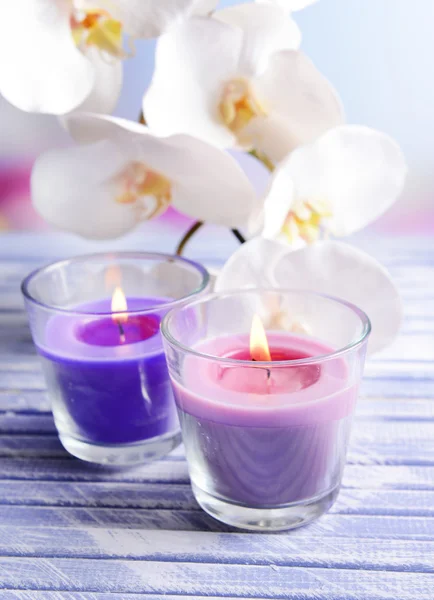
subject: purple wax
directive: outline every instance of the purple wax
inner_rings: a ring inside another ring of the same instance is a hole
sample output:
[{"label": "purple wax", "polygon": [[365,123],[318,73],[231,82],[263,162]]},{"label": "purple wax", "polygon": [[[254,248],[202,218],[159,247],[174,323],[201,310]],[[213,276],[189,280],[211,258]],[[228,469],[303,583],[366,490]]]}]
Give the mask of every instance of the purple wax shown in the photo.
[{"label": "purple wax", "polygon": [[[270,369],[231,365],[223,365],[211,360],[207,362],[195,356],[188,356],[183,366],[183,382],[173,381],[175,396],[179,411],[192,482],[198,488],[218,499],[257,508],[278,507],[322,496],[338,487],[341,477],[351,420],[357,395],[357,386],[352,383],[345,358],[341,357],[318,364],[313,361],[299,366],[277,367],[270,361]],[[273,361],[305,359],[332,353],[333,349],[318,341],[292,334],[270,333],[268,337]],[[198,345],[196,349],[206,355],[249,360],[248,337],[222,336]]]},{"label": "purple wax", "polygon": [[159,326],[166,309],[158,308],[170,301],[166,298],[131,298],[127,299],[129,319],[122,323],[122,334],[117,322],[109,315],[98,317],[97,313],[111,313],[111,299],[100,300],[75,307],[76,313],[60,315],[51,318],[46,325],[44,343],[39,343],[38,350],[42,357],[53,400],[53,410],[58,430],[85,442],[99,444],[122,444],[138,442],[178,431],[179,425],[164,354]]}]

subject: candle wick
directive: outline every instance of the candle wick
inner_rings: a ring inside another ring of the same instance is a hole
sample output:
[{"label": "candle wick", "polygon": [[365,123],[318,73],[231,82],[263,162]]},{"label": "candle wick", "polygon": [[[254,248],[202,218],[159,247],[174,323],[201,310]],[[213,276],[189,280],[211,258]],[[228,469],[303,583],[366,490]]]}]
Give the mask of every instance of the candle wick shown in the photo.
[{"label": "candle wick", "polygon": [[[269,386],[271,378],[271,369],[266,369],[267,377],[267,386]],[[252,357],[252,359],[251,357],[252,362],[256,362],[256,359]]]},{"label": "candle wick", "polygon": [[118,328],[119,330],[121,344],[125,342],[125,332],[121,322],[119,321],[117,321]]}]

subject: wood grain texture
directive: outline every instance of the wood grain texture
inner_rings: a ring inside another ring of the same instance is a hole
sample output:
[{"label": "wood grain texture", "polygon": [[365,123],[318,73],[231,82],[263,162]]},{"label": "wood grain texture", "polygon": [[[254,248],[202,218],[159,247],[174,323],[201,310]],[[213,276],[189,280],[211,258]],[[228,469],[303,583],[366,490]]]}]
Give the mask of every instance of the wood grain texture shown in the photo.
[{"label": "wood grain texture", "polygon": [[[175,485],[158,483],[95,482],[24,481],[0,480],[0,505],[52,507],[155,509],[199,509],[194,499],[189,483]],[[405,490],[351,489],[343,488],[336,503],[331,509],[331,513],[344,514],[434,517],[434,491],[416,490]]]},{"label": "wood grain texture", "polygon": [[314,597],[313,592],[319,593],[330,600],[360,598],[362,594],[371,600],[396,597],[401,599],[415,597],[419,600],[432,600],[433,575],[424,573],[382,572],[347,569],[327,569],[307,567],[289,567],[277,565],[256,566],[252,565],[159,562],[114,560],[38,558],[22,558],[0,558],[0,575],[3,579],[5,587],[11,587],[18,578],[23,589],[31,588],[46,590],[91,591],[160,594],[213,595],[240,597],[282,598]]},{"label": "wood grain texture", "polygon": [[[94,467],[67,456],[57,438],[40,366],[34,350],[19,290],[20,280],[31,270],[56,258],[100,249],[60,235],[10,234],[0,238],[0,600],[131,600],[139,598],[178,600],[197,598],[285,598],[297,600],[434,600],[434,239],[360,239],[359,244],[387,265],[400,288],[405,305],[401,335],[391,346],[368,361],[341,493],[330,513],[308,527],[290,533],[263,535],[237,532],[214,521],[200,510],[192,494],[182,448],[158,463],[127,470]],[[130,237],[126,249],[170,249],[171,237],[151,235],[146,248],[141,235]],[[213,258],[214,248],[206,242],[191,249],[204,259]],[[223,259],[215,256],[214,265]]]},{"label": "wood grain texture", "polygon": [[297,532],[291,535],[268,535],[204,532],[190,532],[187,538],[184,532],[172,531],[147,531],[139,529],[122,530],[118,529],[68,528],[68,543],[65,545],[65,532],[58,528],[43,528],[31,527],[19,530],[19,537],[15,527],[0,527],[0,556],[18,557],[131,559],[149,561],[220,563],[226,564],[300,566],[322,568],[345,568],[352,569],[400,571],[405,567],[405,571],[434,573],[434,541],[393,540],[394,552],[390,552],[389,540],[358,537],[350,538],[328,536],[326,540],[315,535],[303,536]]},{"label": "wood grain texture", "polygon": [[[348,456],[348,463],[365,465],[369,464],[412,465],[434,465],[434,450],[432,442],[434,435],[434,422],[430,419],[401,420],[397,419],[379,419],[365,418],[359,427],[354,428],[351,439],[351,446]],[[55,426],[50,413],[14,413],[9,411],[0,414],[0,457],[68,457],[57,439]],[[165,461],[184,459],[184,453],[176,455],[171,455]]]},{"label": "wood grain texture", "polygon": [[[21,480],[114,482],[119,481],[134,483],[160,483],[185,484],[189,482],[187,466],[184,461],[167,459],[151,464],[125,470],[94,466],[69,458],[49,458],[39,459],[22,457],[18,458],[3,457],[0,461],[0,479]],[[348,464],[344,472],[343,487],[354,489],[383,489],[434,490],[434,466],[404,465],[360,465]]]}]

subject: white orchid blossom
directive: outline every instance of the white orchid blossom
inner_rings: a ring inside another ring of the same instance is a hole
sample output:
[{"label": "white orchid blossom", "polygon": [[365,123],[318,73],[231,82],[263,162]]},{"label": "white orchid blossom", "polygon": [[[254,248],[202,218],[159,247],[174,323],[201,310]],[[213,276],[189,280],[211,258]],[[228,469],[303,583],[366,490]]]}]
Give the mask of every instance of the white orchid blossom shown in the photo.
[{"label": "white orchid blossom", "polygon": [[[218,4],[218,0],[97,0],[97,4],[105,9],[116,19],[122,23],[123,31],[135,38],[149,39],[157,37],[172,27],[195,15],[205,16],[211,13]],[[90,4],[96,4],[91,0],[84,0]]]},{"label": "white orchid blossom", "polygon": [[267,288],[300,289],[337,297],[352,303],[361,308],[371,320],[372,328],[368,349],[371,353],[380,350],[389,344],[399,331],[402,315],[401,303],[398,292],[386,270],[373,258],[360,250],[341,242],[331,241],[324,241],[296,250],[292,250],[280,242],[258,238],[254,238],[241,246],[230,258],[217,277],[215,285],[216,292],[246,288]]},{"label": "white orchid blossom", "polygon": [[90,238],[100,239],[116,237],[125,233],[142,221],[160,215],[171,205],[186,215],[201,221],[207,221],[233,228],[245,225],[258,199],[248,179],[236,162],[229,154],[188,135],[176,135],[165,138],[156,137],[144,126],[119,119],[94,115],[73,114],[67,118],[69,127],[76,137],[88,144],[46,153],[35,162],[31,182],[32,200],[37,211],[50,223],[60,228]]},{"label": "white orchid blossom", "polygon": [[24,111],[49,113],[62,115],[75,109],[111,112],[117,102],[122,82],[122,70],[121,59],[127,56],[122,46],[122,33],[137,37],[149,37],[157,35],[190,14],[205,14],[216,4],[216,0],[114,0],[7,0],[0,3],[0,20],[3,25],[0,41],[0,92],[8,101]]},{"label": "white orchid blossom", "polygon": [[365,127],[348,125],[338,127],[326,133],[312,144],[298,148],[278,166],[272,177],[260,214],[251,220],[251,234],[261,234],[264,238],[285,240],[298,247],[317,240],[322,235],[346,236],[363,228],[383,214],[396,200],[402,190],[406,177],[407,169],[404,157],[397,143],[387,135]]},{"label": "white orchid blossom", "polygon": [[319,0],[256,0],[256,2],[268,4],[272,4],[280,6],[288,12],[293,12],[301,10],[315,3]]},{"label": "white orchid blossom", "polygon": [[340,100],[330,83],[323,77],[306,56],[297,50],[301,37],[297,26],[282,8],[268,4],[250,3],[216,11],[210,19],[193,18],[160,38],[157,45],[154,76],[143,102],[143,111],[151,129],[161,135],[188,133],[223,148],[238,147],[263,153],[272,161],[280,161],[298,145],[311,141],[327,130],[343,122],[343,115]]}]

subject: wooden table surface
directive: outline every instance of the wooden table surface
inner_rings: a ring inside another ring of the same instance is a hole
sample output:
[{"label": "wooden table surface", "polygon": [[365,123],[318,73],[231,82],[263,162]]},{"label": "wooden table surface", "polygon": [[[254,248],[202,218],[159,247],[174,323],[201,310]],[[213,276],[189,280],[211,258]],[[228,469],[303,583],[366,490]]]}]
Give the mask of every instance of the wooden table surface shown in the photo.
[{"label": "wooden table surface", "polygon": [[[405,305],[405,318],[401,334],[394,345],[368,362],[342,490],[336,504],[329,513],[311,525],[291,533],[261,534],[237,532],[217,523],[200,510],[193,497],[182,450],[152,465],[126,470],[112,470],[88,465],[67,455],[58,441],[45,392],[45,386],[23,311],[18,282],[33,268],[60,256],[96,248],[53,235],[8,234],[0,238],[0,599],[5,600],[116,600],[217,597],[250,598],[287,598],[295,600],[434,600],[434,241],[425,238],[365,240],[360,243],[389,267],[401,289]],[[143,246],[143,239],[132,237],[123,246],[130,248]],[[211,253],[206,239],[193,252]],[[146,238],[146,249],[155,248],[156,239]]]}]

